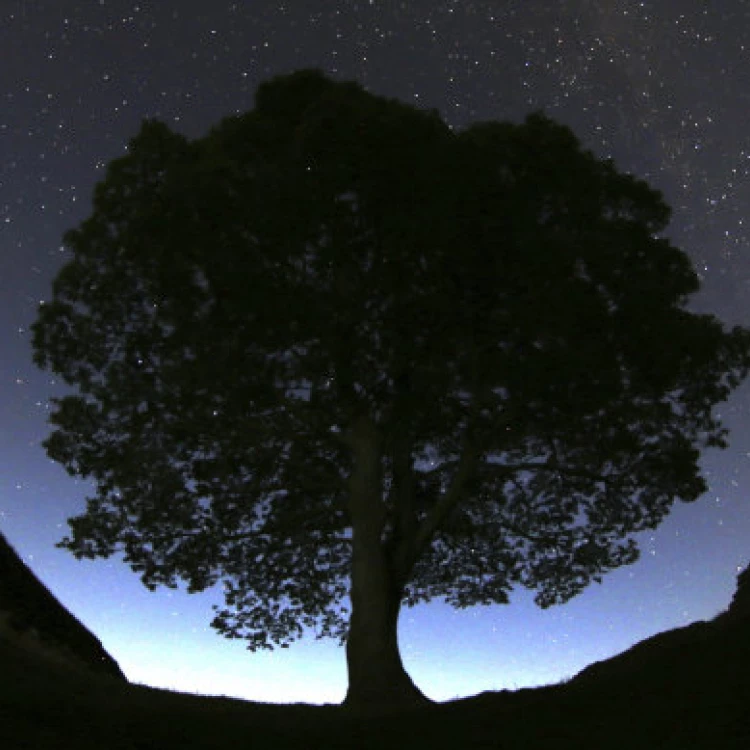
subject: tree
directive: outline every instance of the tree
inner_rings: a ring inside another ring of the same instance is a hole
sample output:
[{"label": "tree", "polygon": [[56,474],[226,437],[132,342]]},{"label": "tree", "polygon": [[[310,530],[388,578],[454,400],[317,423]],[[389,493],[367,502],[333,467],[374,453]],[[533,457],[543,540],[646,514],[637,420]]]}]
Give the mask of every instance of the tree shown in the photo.
[{"label": "tree", "polygon": [[402,667],[397,641],[398,610],[438,596],[456,607],[504,603],[515,585],[533,589],[541,607],[565,602],[610,570],[638,559],[634,533],[657,526],[677,500],[693,501],[707,489],[696,465],[700,448],[726,446],[726,431],[711,411],[745,378],[750,360],[750,332],[684,309],[699,284],[688,258],[661,235],[670,213],[659,192],[583,150],[570,130],[536,112],[519,125],[487,121],[454,133],[437,115],[367,93],[357,83],[332,81],[316,70],[304,70],[261,84],[253,111],[225,119],[204,137],[190,141],[157,121],[147,121],[95,190],[93,215],[64,237],[73,258],[62,268],[32,330],[35,362],[77,387],[77,393],[55,400],[46,452],[72,475],[94,479],[96,492],[60,544],[80,558],[106,557],[120,551],[149,588],[186,581],[191,592],[224,582],[226,603],[211,624],[226,637],[247,639],[250,650],[286,646],[308,629],[346,642],[349,683],[346,704],[402,704],[426,700]]}]

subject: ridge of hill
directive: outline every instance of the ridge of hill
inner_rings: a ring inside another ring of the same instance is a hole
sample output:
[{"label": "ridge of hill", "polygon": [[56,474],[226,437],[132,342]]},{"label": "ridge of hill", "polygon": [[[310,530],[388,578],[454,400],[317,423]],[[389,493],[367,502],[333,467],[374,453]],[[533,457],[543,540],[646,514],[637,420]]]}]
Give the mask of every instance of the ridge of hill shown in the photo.
[{"label": "ridge of hill", "polygon": [[0,639],[0,747],[36,750],[71,748],[78,750],[204,750],[227,746],[315,750],[374,749],[435,750],[441,747],[506,750],[618,750],[729,750],[750,748],[750,567],[739,576],[737,591],[728,610],[707,622],[701,621],[647,638],[620,654],[587,667],[569,681],[546,687],[494,692],[402,712],[374,715],[334,706],[260,704],[233,699],[182,694],[128,683],[110,674],[75,669]]}]

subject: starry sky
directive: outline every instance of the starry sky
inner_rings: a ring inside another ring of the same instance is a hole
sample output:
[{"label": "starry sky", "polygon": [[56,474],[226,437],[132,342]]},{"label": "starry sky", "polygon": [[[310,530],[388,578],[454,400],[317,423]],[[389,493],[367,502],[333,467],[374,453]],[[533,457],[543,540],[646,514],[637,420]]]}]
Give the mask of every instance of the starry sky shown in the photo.
[{"label": "starry sky", "polygon": [[[66,258],[61,235],[90,214],[92,189],[146,118],[158,118],[191,138],[200,137],[222,117],[252,109],[257,84],[273,76],[315,66],[338,80],[357,80],[370,92],[438,111],[454,130],[482,120],[520,120],[536,109],[571,127],[586,147],[660,188],[674,211],[668,236],[691,257],[704,283],[690,309],[715,314],[729,324],[750,324],[750,133],[745,120],[750,109],[750,4],[743,0],[673,0],[669,3],[628,0],[407,0],[290,0],[1,0],[0,9],[0,529],[50,591],[99,637],[131,681],[184,691],[276,702],[340,702],[346,691],[345,653],[333,642],[306,640],[284,650],[252,655],[241,643],[224,640],[209,627],[213,603],[223,603],[218,589],[196,595],[162,589],[152,594],[120,559],[79,561],[53,545],[67,532],[66,518],[81,512],[91,486],[73,479],[48,459],[40,443],[48,433],[48,397],[67,392],[55,378],[32,365],[29,330],[39,302],[51,297],[51,281]],[[745,385],[717,410],[732,431],[728,450],[708,452],[701,461],[710,489],[696,504],[679,504],[658,530],[640,535],[641,561],[612,573],[566,605],[543,611],[533,605],[530,592],[517,591],[510,605],[455,611],[436,602],[403,612],[399,630],[405,665],[424,692],[436,700],[556,682],[655,633],[711,617],[729,605],[738,571],[750,561],[750,384]]]}]

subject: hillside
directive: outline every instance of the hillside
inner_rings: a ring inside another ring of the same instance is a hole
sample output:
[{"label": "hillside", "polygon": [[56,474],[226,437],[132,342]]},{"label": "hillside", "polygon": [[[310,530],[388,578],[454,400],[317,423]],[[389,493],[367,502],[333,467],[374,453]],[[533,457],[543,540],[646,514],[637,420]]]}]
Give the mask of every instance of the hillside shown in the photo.
[{"label": "hillside", "polygon": [[221,747],[324,749],[350,748],[433,749],[440,747],[554,750],[574,749],[718,750],[750,747],[750,617],[746,614],[746,591],[734,600],[729,611],[709,622],[700,622],[649,638],[610,660],[591,665],[566,684],[541,688],[486,693],[409,712],[377,716],[358,715],[337,706],[269,705],[222,698],[200,697],[126,684],[115,677],[74,670],[29,651],[15,649],[7,642],[0,642],[0,746],[17,749],[136,750],[206,750]]}]

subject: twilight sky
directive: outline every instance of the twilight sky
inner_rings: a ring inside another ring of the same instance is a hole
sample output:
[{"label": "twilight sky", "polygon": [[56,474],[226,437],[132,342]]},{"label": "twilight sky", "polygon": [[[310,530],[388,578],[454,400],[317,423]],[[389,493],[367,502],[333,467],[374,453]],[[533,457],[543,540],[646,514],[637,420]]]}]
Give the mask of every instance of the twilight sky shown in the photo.
[{"label": "twilight sky", "polygon": [[[186,691],[270,701],[339,702],[347,689],[344,654],[333,642],[305,640],[285,650],[253,655],[241,643],[224,640],[209,627],[212,603],[222,603],[220,590],[190,596],[180,591],[149,592],[119,559],[80,562],[53,545],[67,532],[66,518],[81,511],[90,488],[47,459],[39,443],[47,434],[48,397],[65,393],[58,382],[32,365],[29,332],[39,301],[50,298],[52,279],[65,259],[60,236],[90,214],[92,188],[146,117],[157,117],[190,137],[200,137],[223,116],[252,109],[256,86],[268,77],[314,66],[339,80],[357,80],[372,92],[438,111],[458,131],[475,120],[520,120],[535,108],[570,126],[586,147],[662,190],[674,211],[669,237],[691,257],[704,283],[691,309],[713,313],[728,323],[750,324],[750,133],[745,120],[750,109],[750,5],[742,0],[639,2],[632,0],[367,0],[344,2],[333,0],[0,0],[0,529],[50,590],[100,638],[131,681]],[[436,603],[403,612],[400,633],[405,666],[428,696],[438,699],[555,682],[654,633],[716,615],[731,600],[737,572],[750,561],[750,384],[717,410],[731,429],[729,449],[707,453],[702,463],[711,489],[694,505],[679,504],[658,531],[639,536],[643,556],[637,564],[616,571],[566,605],[542,612],[532,603],[530,592],[518,591],[509,605],[458,612]]]}]

